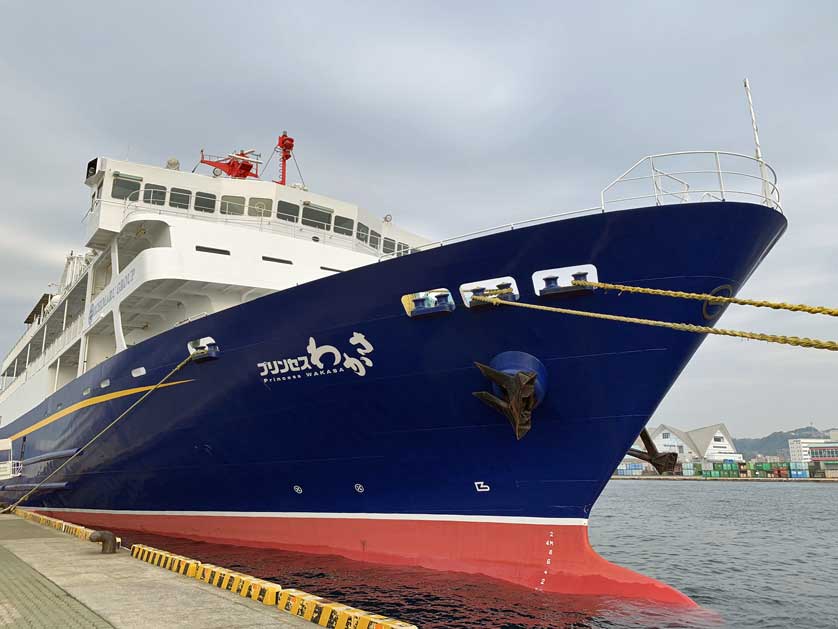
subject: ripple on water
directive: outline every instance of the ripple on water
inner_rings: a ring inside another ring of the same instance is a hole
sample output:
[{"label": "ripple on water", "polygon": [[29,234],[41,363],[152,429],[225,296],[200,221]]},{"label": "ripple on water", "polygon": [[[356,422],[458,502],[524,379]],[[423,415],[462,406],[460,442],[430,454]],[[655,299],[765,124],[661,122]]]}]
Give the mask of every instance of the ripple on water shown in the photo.
[{"label": "ripple on water", "polygon": [[594,510],[590,524],[591,543],[606,559],[669,583],[693,598],[703,609],[683,611],[609,599],[570,597],[539,593],[477,575],[438,572],[414,567],[373,566],[341,558],[218,545],[122,531],[126,541],[146,544],[234,569],[358,607],[409,621],[427,629],[494,627],[506,629],[574,628],[599,629],[742,627],[838,627],[838,603],[834,591],[838,578],[838,484],[664,482],[620,481],[609,484]]}]

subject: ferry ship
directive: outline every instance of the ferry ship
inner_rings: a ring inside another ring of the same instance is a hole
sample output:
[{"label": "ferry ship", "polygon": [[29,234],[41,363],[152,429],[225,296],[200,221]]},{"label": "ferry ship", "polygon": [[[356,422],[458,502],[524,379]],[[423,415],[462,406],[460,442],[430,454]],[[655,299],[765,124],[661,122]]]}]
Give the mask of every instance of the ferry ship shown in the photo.
[{"label": "ferry ship", "polygon": [[489,293],[503,300],[712,326],[725,309],[716,305],[579,287],[573,278],[724,295],[736,294],[786,228],[774,172],[762,159],[715,150],[645,156],[602,190],[598,206],[436,241],[412,233],[352,203],[332,199],[285,180],[294,140],[284,133],[276,146],[278,180],[262,179],[257,154],[243,150],[220,157],[201,155],[200,169],[185,172],[173,158],[162,167],[100,157],[88,162],[83,180],[91,192],[84,253],[70,253],[55,294],[43,294],[25,319],[27,330],[2,361],[0,403],[0,501],[92,527],[135,530],[212,542],[338,555],[365,562],[408,565],[486,575],[545,592],[644,599],[682,605],[695,604],[672,587],[608,562],[589,546],[586,526],[593,506],[612,474],[704,337],[697,334],[496,305],[475,298]]}]

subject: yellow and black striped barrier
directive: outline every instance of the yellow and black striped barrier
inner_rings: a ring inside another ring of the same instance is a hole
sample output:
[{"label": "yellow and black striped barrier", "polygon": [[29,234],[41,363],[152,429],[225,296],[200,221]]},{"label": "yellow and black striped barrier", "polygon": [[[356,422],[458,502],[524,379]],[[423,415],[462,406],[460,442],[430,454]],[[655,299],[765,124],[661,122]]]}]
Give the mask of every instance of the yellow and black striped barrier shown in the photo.
[{"label": "yellow and black striped barrier", "polygon": [[[415,625],[341,604],[295,589],[285,589],[278,584],[232,570],[140,544],[133,544],[130,549],[131,556],[147,563],[203,582],[278,609],[323,627],[334,629],[417,629]],[[23,518],[88,541],[94,530],[20,508],[15,508],[14,513]]]},{"label": "yellow and black striped barrier", "polygon": [[31,511],[16,507],[14,510],[15,514],[25,519],[60,531],[77,537],[86,541],[90,541],[90,537],[94,530],[90,529]]},{"label": "yellow and black striped barrier", "polygon": [[162,551],[142,545],[134,544],[131,548],[131,556],[156,566],[161,567],[185,576],[191,577],[195,577],[201,565],[201,562],[178,555]]},{"label": "yellow and black striped barrier", "polygon": [[195,579],[245,598],[249,598],[312,622],[320,626],[336,629],[416,629],[415,625],[341,604],[295,589],[283,588],[278,584],[215,565],[202,562],[140,544],[136,544],[131,547],[132,556],[148,563]]}]

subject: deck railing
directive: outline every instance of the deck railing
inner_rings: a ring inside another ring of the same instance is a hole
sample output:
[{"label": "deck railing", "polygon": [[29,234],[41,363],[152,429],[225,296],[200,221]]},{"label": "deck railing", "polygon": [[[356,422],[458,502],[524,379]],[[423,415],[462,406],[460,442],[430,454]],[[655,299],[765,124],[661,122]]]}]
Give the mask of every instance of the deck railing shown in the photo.
[{"label": "deck railing", "polygon": [[602,190],[600,197],[603,211],[611,209],[625,209],[650,204],[659,205],[714,201],[738,201],[762,204],[782,212],[776,172],[763,160],[741,154],[723,151],[687,151],[645,156]]},{"label": "deck railing", "polygon": [[207,222],[228,224],[285,235],[295,238],[348,249],[371,255],[378,255],[379,251],[357,237],[353,227],[352,234],[343,234],[336,232],[330,223],[321,223],[308,218],[302,218],[292,221],[275,218],[269,209],[267,215],[262,214],[258,216],[245,214],[250,209],[247,205],[236,206],[243,213],[229,214],[220,213],[220,209],[210,212],[203,212],[188,208],[180,209],[153,203],[146,202],[144,198],[130,198],[142,191],[137,191],[123,201],[100,200],[101,204],[116,204],[124,207],[124,217],[123,224],[129,222],[131,216],[140,213],[152,213],[161,215],[174,216]]},{"label": "deck railing", "polygon": [[685,151],[645,156],[600,192],[600,205],[582,210],[564,212],[488,228],[416,247],[414,252],[443,246],[473,238],[587,214],[598,213],[655,205],[716,201],[741,201],[765,205],[782,213],[776,173],[766,162],[746,155],[723,151]]},{"label": "deck railing", "polygon": [[22,475],[22,462],[16,460],[0,461],[0,480],[8,480]]}]

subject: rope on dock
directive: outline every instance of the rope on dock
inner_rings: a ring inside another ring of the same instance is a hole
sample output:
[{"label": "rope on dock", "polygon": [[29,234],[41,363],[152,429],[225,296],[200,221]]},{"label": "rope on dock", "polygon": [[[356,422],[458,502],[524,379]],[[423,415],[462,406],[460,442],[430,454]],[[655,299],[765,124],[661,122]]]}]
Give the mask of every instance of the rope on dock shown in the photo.
[{"label": "rope on dock", "polygon": [[[497,297],[485,297],[474,295],[470,300],[500,306],[509,306],[553,313],[585,317],[611,321],[671,329],[686,332],[735,337],[793,346],[838,351],[838,342],[821,340],[804,337],[776,335],[727,329],[723,329],[684,323],[671,322],[586,311],[504,300]],[[493,293],[500,294],[513,291],[493,291]]]},{"label": "rope on dock", "polygon": [[783,310],[813,314],[820,314],[834,317],[838,316],[838,308],[834,308],[801,304],[792,304],[784,302],[775,302],[763,300],[754,300],[708,294],[650,288],[620,284],[586,281],[588,280],[573,280],[572,285],[581,287],[611,289],[623,292],[662,296],[708,302],[714,304],[734,304],[769,308],[777,310]]}]

